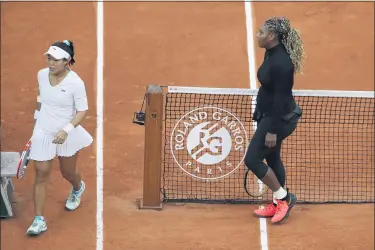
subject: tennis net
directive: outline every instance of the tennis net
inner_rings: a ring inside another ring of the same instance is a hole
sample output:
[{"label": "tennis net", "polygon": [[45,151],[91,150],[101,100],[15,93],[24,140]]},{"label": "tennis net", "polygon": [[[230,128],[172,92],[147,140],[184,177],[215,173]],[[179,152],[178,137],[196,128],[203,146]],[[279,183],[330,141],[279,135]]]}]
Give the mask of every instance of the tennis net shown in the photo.
[{"label": "tennis net", "polygon": [[[245,152],[257,125],[252,120],[252,114],[255,107],[257,90],[249,89],[184,87],[169,86],[165,96],[164,125],[164,137],[165,141],[162,171],[162,191],[164,202],[251,203],[258,203],[259,199],[248,196],[243,187],[244,174],[247,169],[243,162]],[[335,91],[313,90],[295,90],[294,95],[297,103],[303,109],[303,114],[294,133],[283,142],[282,159],[286,169],[287,178],[286,183],[287,187],[296,194],[300,203],[359,203],[374,202],[374,91]],[[270,200],[273,192],[269,191],[261,200]]]}]

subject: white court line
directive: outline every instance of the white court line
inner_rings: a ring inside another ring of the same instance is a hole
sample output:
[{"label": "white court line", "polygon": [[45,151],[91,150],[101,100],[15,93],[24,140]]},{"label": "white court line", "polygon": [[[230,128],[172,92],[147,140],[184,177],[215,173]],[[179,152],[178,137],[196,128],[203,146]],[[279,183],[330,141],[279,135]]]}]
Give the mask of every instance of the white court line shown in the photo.
[{"label": "white court line", "polygon": [[96,132],[97,142],[96,146],[97,146],[96,154],[97,160],[97,200],[96,221],[97,225],[96,230],[96,250],[103,250],[103,63],[103,35],[103,2],[99,1],[97,3],[97,108],[97,128]]},{"label": "white court line", "polygon": [[[247,32],[247,40],[248,60],[249,66],[250,88],[253,89],[257,89],[256,80],[256,69],[255,58],[254,37],[253,22],[252,13],[252,9],[251,2],[245,1],[246,28]],[[261,250],[268,250],[267,226],[265,218],[260,218],[260,236]],[[253,98],[252,103],[252,113],[254,110],[255,98]],[[263,183],[259,180],[258,182],[260,191],[262,188]],[[254,131],[256,128],[256,123],[253,123]]]}]

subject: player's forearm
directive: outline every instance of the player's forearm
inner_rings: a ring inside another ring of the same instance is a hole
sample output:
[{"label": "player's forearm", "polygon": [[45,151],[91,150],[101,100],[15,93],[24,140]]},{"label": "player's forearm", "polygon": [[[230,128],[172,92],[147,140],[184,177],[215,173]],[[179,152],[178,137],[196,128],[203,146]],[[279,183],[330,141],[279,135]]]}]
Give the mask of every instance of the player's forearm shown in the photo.
[{"label": "player's forearm", "polygon": [[35,110],[34,115],[34,127],[38,118],[41,107],[41,103],[39,95],[37,97],[37,101]]},{"label": "player's forearm", "polygon": [[74,117],[70,123],[75,127],[76,127],[82,123],[85,118],[87,114],[87,111],[77,111],[76,115]]},{"label": "player's forearm", "polygon": [[76,115],[74,117],[62,130],[63,130],[68,134],[76,127],[81,124],[81,123],[85,118],[87,114],[87,111],[77,111]]}]

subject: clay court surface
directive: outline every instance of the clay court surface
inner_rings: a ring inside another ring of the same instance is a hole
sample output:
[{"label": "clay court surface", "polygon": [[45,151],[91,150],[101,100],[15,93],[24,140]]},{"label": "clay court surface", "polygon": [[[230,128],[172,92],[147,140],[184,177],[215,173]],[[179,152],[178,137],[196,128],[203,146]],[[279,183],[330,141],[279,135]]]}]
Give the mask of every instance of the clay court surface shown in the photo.
[{"label": "clay court surface", "polygon": [[[259,220],[251,215],[257,205],[225,205],[187,204],[183,206],[165,205],[163,211],[137,210],[136,199],[142,197],[144,141],[144,127],[132,124],[133,113],[140,108],[146,86],[150,84],[191,86],[249,88],[249,76],[244,3],[118,3],[104,3],[104,183],[104,250],[146,249],[165,250],[189,249],[222,250],[261,249]],[[53,41],[67,39],[74,40],[76,47],[76,64],[74,68],[85,81],[89,99],[89,114],[83,125],[95,138],[96,132],[96,100],[97,94],[96,64],[97,52],[96,21],[96,3],[83,2],[79,3],[7,3],[1,2],[1,151],[19,151],[31,135],[37,88],[36,74],[39,69],[46,66],[43,54]],[[307,55],[305,74],[296,78],[295,89],[373,90],[374,78],[374,3],[296,3],[258,3],[252,3],[254,30],[268,17],[281,14],[289,17],[293,25],[301,31]],[[28,238],[25,233],[33,218],[32,187],[35,173],[31,167],[23,180],[14,180],[15,190],[14,207],[17,217],[1,221],[1,250],[96,250],[96,205],[96,143],[80,153],[79,164],[87,186],[82,205],[77,211],[70,213],[63,209],[70,190],[69,184],[60,175],[56,161],[49,186],[45,215],[49,228],[47,233],[37,238]],[[267,220],[268,250],[305,249],[331,250],[335,249],[374,250],[374,204],[332,205],[297,205],[284,225],[273,226]],[[263,58],[263,50],[255,48],[257,66]]]}]

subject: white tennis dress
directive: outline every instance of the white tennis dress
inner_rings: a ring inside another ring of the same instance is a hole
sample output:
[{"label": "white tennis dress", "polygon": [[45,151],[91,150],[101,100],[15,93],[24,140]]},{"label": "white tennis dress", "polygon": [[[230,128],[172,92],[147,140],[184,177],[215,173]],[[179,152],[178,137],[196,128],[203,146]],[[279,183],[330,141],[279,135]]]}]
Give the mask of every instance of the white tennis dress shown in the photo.
[{"label": "white tennis dress", "polygon": [[72,156],[81,149],[90,145],[93,141],[92,137],[80,124],[72,130],[63,144],[54,144],[53,141],[58,132],[62,130],[73,118],[77,111],[84,111],[88,109],[88,104],[85,86],[83,81],[72,69],[65,78],[56,86],[51,85],[49,79],[49,69],[46,68],[39,71],[37,75],[40,93],[41,109],[37,118],[31,141],[30,160],[45,161],[50,160],[57,156],[67,157]]}]

